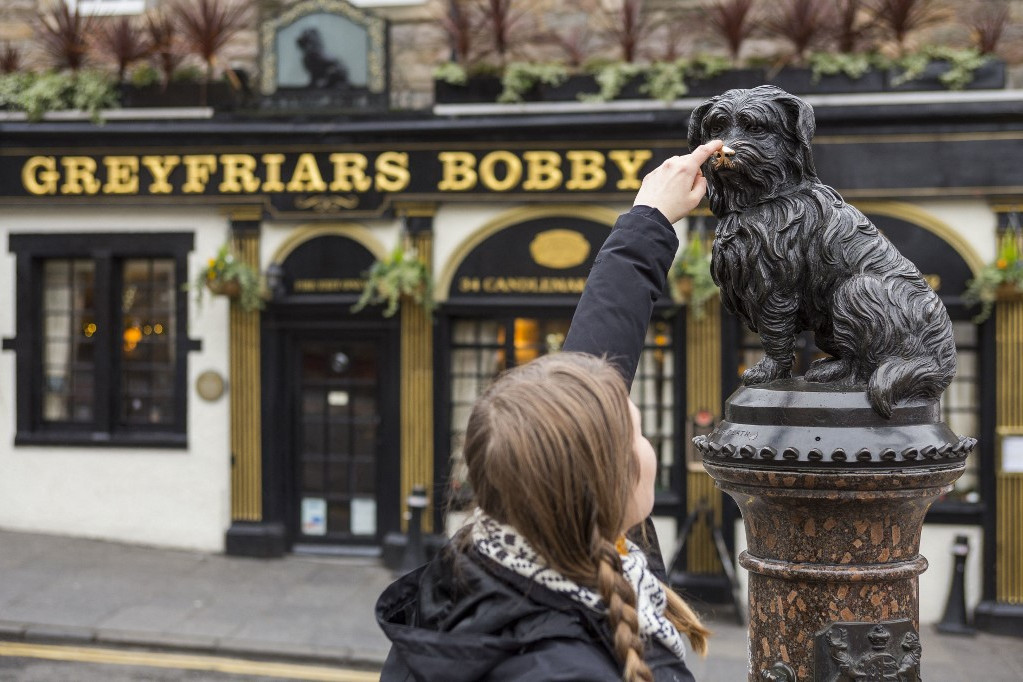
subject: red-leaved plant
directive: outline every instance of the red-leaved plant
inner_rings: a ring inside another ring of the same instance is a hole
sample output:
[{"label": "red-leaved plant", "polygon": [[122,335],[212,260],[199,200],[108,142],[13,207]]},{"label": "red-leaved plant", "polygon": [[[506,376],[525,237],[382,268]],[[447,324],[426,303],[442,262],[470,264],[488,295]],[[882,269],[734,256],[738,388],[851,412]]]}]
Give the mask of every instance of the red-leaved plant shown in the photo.
[{"label": "red-leaved plant", "polygon": [[872,9],[877,21],[890,37],[894,39],[901,55],[906,53],[906,37],[912,32],[931,25],[940,21],[941,15],[937,9],[934,0],[873,0]]},{"label": "red-leaved plant", "polygon": [[98,24],[96,33],[95,44],[96,50],[109,58],[117,64],[118,81],[123,83],[128,67],[133,63],[149,56],[152,50],[152,45],[146,32],[130,16],[121,16],[116,18],[104,19]]},{"label": "red-leaved plant", "polygon": [[164,90],[172,79],[175,72],[185,57],[178,40],[174,22],[170,15],[161,11],[154,11],[146,16],[146,29],[151,47],[151,55],[162,75]]},{"label": "red-leaved plant", "polygon": [[66,68],[76,71],[85,65],[89,49],[89,38],[92,32],[93,20],[91,16],[83,16],[76,6],[73,11],[68,3],[60,1],[51,5],[49,10],[39,14],[37,37],[43,49],[57,68]]},{"label": "red-leaved plant", "polygon": [[217,58],[224,47],[243,30],[248,27],[249,15],[249,5],[229,0],[179,0],[173,6],[179,28],[186,47],[192,53],[200,57],[206,63],[206,75],[201,93],[202,103],[206,103],[206,88],[211,80]]},{"label": "red-leaved plant", "polygon": [[452,61],[464,66],[472,61],[476,47],[479,29],[479,19],[478,14],[471,0],[447,0],[445,9],[437,16],[437,20],[447,37]]},{"label": "red-leaved plant", "polygon": [[752,12],[756,0],[716,0],[706,8],[707,17],[711,26],[725,42],[733,60],[737,63],[742,45],[752,34],[754,29],[754,24]]},{"label": "red-leaved plant", "polygon": [[1005,28],[1011,18],[1011,9],[1008,3],[1003,0],[981,0],[975,7],[970,16],[970,25],[973,45],[983,54],[990,54],[994,53],[1002,37]]},{"label": "red-leaved plant", "polygon": [[765,25],[769,33],[788,41],[792,46],[795,63],[803,63],[808,50],[821,42],[826,35],[831,20],[829,4],[830,0],[782,0],[767,19]]},{"label": "red-leaved plant", "polygon": [[864,0],[835,0],[833,31],[834,38],[839,52],[849,54],[857,52],[870,33],[870,22],[865,20],[867,13],[867,7]]},{"label": "red-leaved plant", "polygon": [[610,41],[617,45],[620,51],[621,59],[625,62],[634,62],[638,56],[641,41],[648,34],[649,24],[649,16],[646,10],[644,0],[621,0],[620,5],[616,5],[615,9],[605,14],[604,31]]},{"label": "red-leaved plant", "polygon": [[21,53],[18,48],[6,42],[3,49],[0,53],[0,73],[9,74],[18,71],[21,65]]}]

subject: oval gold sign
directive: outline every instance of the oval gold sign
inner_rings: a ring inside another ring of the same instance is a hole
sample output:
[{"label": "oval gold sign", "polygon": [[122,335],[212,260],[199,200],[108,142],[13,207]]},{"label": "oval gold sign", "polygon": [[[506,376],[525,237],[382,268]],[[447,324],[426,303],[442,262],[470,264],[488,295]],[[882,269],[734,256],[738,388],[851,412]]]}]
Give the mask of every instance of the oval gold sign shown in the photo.
[{"label": "oval gold sign", "polygon": [[533,259],[538,265],[556,269],[564,269],[574,267],[585,262],[589,255],[591,246],[588,240],[581,234],[575,231],[564,229],[555,229],[542,232],[536,235],[530,245],[530,252]]}]

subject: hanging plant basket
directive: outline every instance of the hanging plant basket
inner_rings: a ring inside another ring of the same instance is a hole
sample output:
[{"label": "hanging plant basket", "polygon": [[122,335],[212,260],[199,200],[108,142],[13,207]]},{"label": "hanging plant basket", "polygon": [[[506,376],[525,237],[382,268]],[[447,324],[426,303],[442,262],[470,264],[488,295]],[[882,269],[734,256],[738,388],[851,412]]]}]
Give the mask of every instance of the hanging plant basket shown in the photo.
[{"label": "hanging plant basket", "polygon": [[210,279],[206,281],[206,287],[212,294],[224,296],[230,299],[235,300],[239,299],[242,292],[242,288],[240,282],[235,279],[228,280],[220,279]]},{"label": "hanging plant basket", "polygon": [[693,287],[693,277],[686,275],[671,278],[671,291],[673,299],[677,302],[684,305],[689,303],[692,295]]},{"label": "hanging plant basket", "polygon": [[1023,291],[1013,283],[1005,282],[998,286],[995,293],[995,297],[998,302],[1016,302],[1023,301]]}]

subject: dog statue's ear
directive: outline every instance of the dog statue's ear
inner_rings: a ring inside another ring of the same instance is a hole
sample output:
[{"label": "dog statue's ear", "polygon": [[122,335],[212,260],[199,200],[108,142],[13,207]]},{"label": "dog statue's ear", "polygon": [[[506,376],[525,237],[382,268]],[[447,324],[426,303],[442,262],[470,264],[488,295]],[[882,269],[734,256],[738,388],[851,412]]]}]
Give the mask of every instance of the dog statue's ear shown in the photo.
[{"label": "dog statue's ear", "polygon": [[813,159],[811,145],[815,132],[815,117],[812,107],[800,98],[779,89],[775,99],[786,107],[789,113],[791,129],[795,132],[797,138],[800,143],[803,157],[803,168],[805,176],[809,179],[816,179],[817,175]]},{"label": "dog statue's ear", "polygon": [[688,137],[688,144],[691,151],[703,143],[702,136],[702,122],[708,110],[716,103],[720,100],[720,96],[715,96],[705,102],[694,109],[689,120]]}]

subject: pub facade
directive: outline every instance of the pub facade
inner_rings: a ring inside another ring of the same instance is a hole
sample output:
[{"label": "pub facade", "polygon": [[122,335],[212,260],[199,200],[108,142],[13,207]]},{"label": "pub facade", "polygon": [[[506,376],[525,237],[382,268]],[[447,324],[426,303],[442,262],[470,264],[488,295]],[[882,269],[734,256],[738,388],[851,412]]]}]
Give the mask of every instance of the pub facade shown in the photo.
[{"label": "pub facade", "polygon": [[[407,532],[406,499],[419,486],[429,494],[425,531],[439,536],[454,526],[472,496],[465,484],[459,443],[473,399],[497,373],[560,348],[595,253],[648,172],[668,156],[684,152],[688,115],[701,99],[662,103],[472,106],[344,118],[279,111],[252,116],[193,111],[162,118],[127,110],[98,126],[86,120],[0,121],[0,339],[0,403],[0,528],[264,557],[294,552],[358,553],[394,557]],[[956,536],[968,537],[967,603],[996,628],[1023,621],[1023,379],[1023,302],[1003,298],[983,324],[961,298],[968,282],[994,258],[1002,235],[1019,236],[1023,193],[1023,99],[1017,91],[812,97],[818,128],[814,148],[820,177],[866,214],[924,274],[953,316],[959,372],[942,400],[943,417],[955,432],[980,440],[966,474],[927,516],[922,551],[932,564],[921,580],[922,620],[938,620],[955,565],[950,551]],[[690,439],[711,429],[743,371],[760,357],[758,341],[712,300],[696,309],[666,290],[657,305],[632,393],[659,460],[655,517],[665,555],[687,590],[710,599],[728,599],[722,564],[742,549],[736,513],[703,470]],[[357,307],[368,272],[397,251],[422,261],[430,275],[425,302],[404,298],[392,317],[380,306]],[[202,273],[223,248],[260,275],[260,308],[208,291]],[[365,104],[386,91],[382,26],[339,3],[325,3],[366,23]],[[713,240],[714,218],[703,208],[676,226],[683,243]],[[284,68],[267,49],[262,66],[266,89],[284,88]],[[808,335],[798,343],[797,374],[817,355]],[[297,14],[271,21],[266,40],[308,18]],[[286,96],[308,105],[296,89]]]}]

